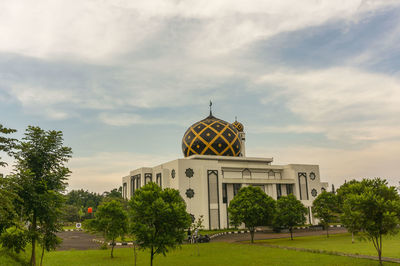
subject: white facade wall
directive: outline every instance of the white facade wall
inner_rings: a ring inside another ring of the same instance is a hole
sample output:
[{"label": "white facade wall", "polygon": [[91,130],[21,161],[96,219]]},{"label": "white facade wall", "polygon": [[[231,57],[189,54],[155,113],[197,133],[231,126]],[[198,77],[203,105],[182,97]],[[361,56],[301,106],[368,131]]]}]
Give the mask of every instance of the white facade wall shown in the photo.
[{"label": "white facade wall", "polygon": [[[150,168],[141,168],[131,171],[129,175],[122,178],[123,183],[123,187],[127,187],[124,197],[130,199],[132,190],[131,185],[131,178],[140,174],[140,186],[144,185],[144,181],[145,174],[152,174],[152,180],[156,183],[156,175],[161,172],[162,180],[162,189],[167,187],[178,189],[187,206],[187,211],[192,214],[197,218],[203,214],[205,227],[209,229],[216,229],[214,228],[209,228],[210,223],[218,225],[217,228],[228,228],[227,208],[234,195],[234,184],[259,186],[263,191],[276,200],[278,195],[277,184],[281,184],[281,196],[287,195],[287,185],[292,185],[293,193],[300,200],[299,173],[306,176],[307,184],[307,194],[303,193],[301,201],[308,208],[312,206],[312,201],[323,189],[327,189],[328,183],[321,183],[319,169],[319,165],[309,165],[291,164],[282,166],[276,165],[271,165],[273,159],[269,158],[235,157],[195,155],[189,157],[175,160]],[[209,171],[216,171],[218,174],[218,202],[209,205],[209,193],[208,176]],[[212,217],[210,222],[210,213],[218,209],[218,223]],[[223,184],[226,184],[227,192],[227,199],[225,204],[223,194]],[[194,198],[187,197],[186,193],[188,189],[193,189],[194,193]],[[194,174],[191,178],[187,177],[185,173],[187,169],[192,169]],[[307,222],[315,224],[311,212],[307,217]],[[314,180],[309,179],[312,172],[315,176]],[[175,170],[175,177],[172,179],[172,171]],[[313,190],[317,193],[314,197],[312,194]]]}]

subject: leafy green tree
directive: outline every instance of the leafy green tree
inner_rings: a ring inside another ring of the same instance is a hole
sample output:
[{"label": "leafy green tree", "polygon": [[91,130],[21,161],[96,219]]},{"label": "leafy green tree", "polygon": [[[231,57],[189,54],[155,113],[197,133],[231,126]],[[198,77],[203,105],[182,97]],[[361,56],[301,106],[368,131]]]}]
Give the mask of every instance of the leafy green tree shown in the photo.
[{"label": "leafy green tree", "polygon": [[290,194],[290,195],[281,197],[277,200],[276,209],[276,214],[274,220],[274,224],[277,226],[288,228],[290,232],[291,236],[291,240],[293,240],[293,227],[304,224],[306,221],[307,208],[298,200],[296,198],[294,195]]},{"label": "leafy green tree", "polygon": [[[16,140],[16,139],[11,138],[4,136],[15,132],[17,131],[14,129],[5,128],[4,126],[0,124],[0,152],[4,152],[10,154],[11,151],[15,144]],[[5,162],[1,161],[1,156],[0,159],[0,166],[6,166],[7,164]]]},{"label": "leafy green tree", "polygon": [[154,182],[150,182],[141,188],[135,191],[133,198],[129,201],[130,211],[131,233],[135,236],[138,246],[142,249],[150,248],[150,265],[153,265],[154,254],[162,254],[165,256],[169,249],[179,246],[185,238],[185,229],[189,227],[191,223],[191,217],[186,211],[186,204],[180,195],[178,190],[167,188],[163,190]]},{"label": "leafy green tree", "polygon": [[56,232],[56,226],[48,223],[54,223],[58,220],[45,221],[49,217],[55,217],[62,204],[54,204],[54,202],[62,202],[63,196],[61,193],[65,190],[67,177],[71,171],[65,166],[71,156],[71,148],[63,146],[63,135],[61,131],[46,131],[38,127],[29,126],[26,131],[25,136],[16,146],[16,151],[15,156],[16,160],[15,173],[14,178],[19,188],[17,193],[21,201],[20,209],[26,222],[30,222],[29,231],[30,241],[32,245],[31,265],[36,265],[36,244],[39,239],[43,237],[43,232],[39,231],[39,226],[47,226],[49,231],[47,233],[54,236]]},{"label": "leafy green tree", "polygon": [[79,208],[83,211],[84,216],[80,218],[85,219],[87,219],[92,218],[91,214],[87,214],[87,209],[92,206],[93,212],[97,212],[97,207],[100,205],[103,200],[104,197],[98,193],[90,192],[87,190],[79,189],[81,190],[73,190],[71,191],[65,196],[67,205],[73,205]]},{"label": "leafy green tree", "polygon": [[340,219],[342,224],[346,225],[346,229],[350,232],[352,233],[352,243],[354,243],[354,235],[358,233],[359,230],[358,225],[358,221],[355,216],[343,215],[344,209],[344,203],[348,196],[354,194],[361,194],[362,192],[362,186],[356,184],[360,184],[360,182],[356,180],[352,180],[350,181],[345,183],[337,189],[336,195],[338,200],[338,206],[342,215],[340,215]]},{"label": "leafy green tree", "polygon": [[76,206],[72,205],[64,205],[62,209],[61,217],[62,217],[63,222],[67,222],[71,223],[80,222],[81,220],[81,215],[83,215],[80,208]]},{"label": "leafy green tree", "polygon": [[40,228],[39,229],[39,242],[42,247],[42,252],[40,261],[40,265],[43,265],[44,252],[47,251],[55,250],[57,246],[61,243],[61,239],[57,237],[55,233],[62,229],[62,224],[60,219],[62,212],[61,210],[64,202],[64,198],[58,193],[53,191],[49,191],[41,196],[42,202],[46,202],[46,205],[42,206],[46,209],[42,211],[47,214],[39,217]]},{"label": "leafy green tree", "polygon": [[339,209],[338,208],[338,201],[336,196],[334,193],[325,191],[320,194],[316,198],[313,203],[312,210],[314,214],[315,217],[319,219],[321,224],[323,225],[326,230],[327,237],[329,237],[328,228],[329,230],[329,223],[331,223],[337,221]]},{"label": "leafy green tree", "polygon": [[347,221],[356,222],[350,225],[361,232],[364,237],[371,241],[377,251],[380,263],[382,266],[382,236],[390,234],[393,235],[399,233],[400,213],[400,197],[396,190],[396,188],[392,186],[389,187],[386,180],[376,178],[372,180],[365,179],[359,183],[353,184],[353,191],[358,191],[361,193],[353,193],[348,195],[344,201],[343,210],[343,220],[348,227]]},{"label": "leafy green tree", "polygon": [[16,220],[18,216],[15,207],[14,202],[18,200],[18,197],[14,191],[14,185],[10,177],[0,177],[0,232],[0,236],[7,228],[18,225]]},{"label": "leafy green tree", "polygon": [[251,243],[254,243],[254,235],[256,226],[261,226],[268,225],[272,223],[275,212],[275,201],[271,197],[266,194],[258,187],[249,186],[241,188],[235,196],[231,201],[229,205],[228,211],[230,215],[230,222],[233,226],[237,227],[244,223],[245,227],[250,231],[251,237]]},{"label": "leafy green tree", "polygon": [[28,239],[27,231],[15,226],[9,228],[2,233],[0,237],[0,241],[3,247],[7,248],[9,250],[13,251],[17,253],[24,251],[27,244]]},{"label": "leafy green tree", "polygon": [[122,197],[122,188],[120,185],[119,189],[115,188],[108,192],[109,191],[104,192],[102,196],[108,198],[121,199]]},{"label": "leafy green tree", "polygon": [[95,215],[95,219],[85,221],[85,228],[93,232],[98,232],[102,233],[105,240],[111,242],[112,249],[111,250],[111,258],[113,258],[113,251],[116,244],[115,240],[119,237],[123,238],[128,231],[128,220],[127,215],[120,202],[116,200],[105,202],[100,205]]}]

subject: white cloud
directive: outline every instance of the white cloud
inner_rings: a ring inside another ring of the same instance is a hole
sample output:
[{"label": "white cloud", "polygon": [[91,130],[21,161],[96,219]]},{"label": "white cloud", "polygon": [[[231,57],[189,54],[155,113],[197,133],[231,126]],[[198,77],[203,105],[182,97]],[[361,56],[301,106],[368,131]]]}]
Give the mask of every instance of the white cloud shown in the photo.
[{"label": "white cloud", "polygon": [[[320,25],[332,19],[342,19],[354,21],[361,15],[393,5],[399,5],[399,1],[363,1],[359,0],[333,1],[329,0],[321,1],[310,0],[306,1],[287,0],[283,1],[257,1],[247,2],[238,0],[232,1],[223,0],[217,1],[117,1],[113,0],[103,1],[53,0],[23,1],[4,0],[0,5],[0,51],[14,53],[43,58],[60,58],[107,62],[114,58],[147,46],[148,42],[165,42],[164,38],[173,38],[177,34],[183,34],[180,38],[185,39],[184,46],[177,43],[179,47],[186,48],[192,56],[209,56],[227,52],[260,39],[264,39],[282,32],[297,30],[307,27]],[[182,21],[193,22],[192,26],[179,27]],[[167,33],[163,36],[156,36],[167,27]],[[175,20],[176,25],[167,25],[171,20]]]},{"label": "white cloud", "polygon": [[103,152],[85,157],[76,157],[72,158],[68,166],[73,173],[69,178],[69,190],[76,189],[88,189],[92,191],[101,192],[115,188],[122,185],[122,177],[128,175],[130,171],[140,167],[152,167],[170,160],[176,159],[178,155],[152,155],[129,153],[107,152]]},{"label": "white cloud", "polygon": [[[387,75],[367,72],[347,67],[341,67],[321,70],[304,71],[282,70],[264,75],[257,81],[258,85],[262,84],[267,87],[275,88],[274,92],[262,101],[267,104],[280,99],[287,108],[301,119],[297,125],[290,125],[281,128],[281,132],[304,132],[315,133],[322,132],[332,139],[369,140],[379,140],[400,137],[400,116],[400,79]],[[259,128],[258,132],[279,131],[278,128],[268,126]],[[308,125],[302,128],[302,124]]]}]

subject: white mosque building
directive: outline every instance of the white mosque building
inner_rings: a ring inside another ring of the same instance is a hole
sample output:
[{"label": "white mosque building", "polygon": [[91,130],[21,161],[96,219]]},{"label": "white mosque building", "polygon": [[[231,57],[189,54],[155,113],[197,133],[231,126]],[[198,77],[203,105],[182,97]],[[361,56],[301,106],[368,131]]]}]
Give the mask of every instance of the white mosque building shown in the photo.
[{"label": "white mosque building", "polygon": [[320,181],[319,165],[297,164],[273,165],[273,158],[247,157],[245,150],[245,134],[243,125],[236,121],[232,124],[217,118],[213,116],[210,109],[210,115],[204,119],[195,123],[187,129],[182,140],[182,147],[184,158],[180,158],[152,167],[144,167],[133,170],[126,176],[122,178],[124,198],[130,199],[136,190],[149,182],[155,182],[163,188],[173,188],[179,190],[187,205],[187,211],[196,218],[203,214],[204,224],[207,229],[220,229],[229,227],[229,219],[227,210],[229,203],[241,187],[252,185],[257,186],[274,199],[293,193],[308,208],[307,223],[314,224],[318,221],[313,217],[311,209],[312,203],[319,193],[327,189],[328,183]]}]

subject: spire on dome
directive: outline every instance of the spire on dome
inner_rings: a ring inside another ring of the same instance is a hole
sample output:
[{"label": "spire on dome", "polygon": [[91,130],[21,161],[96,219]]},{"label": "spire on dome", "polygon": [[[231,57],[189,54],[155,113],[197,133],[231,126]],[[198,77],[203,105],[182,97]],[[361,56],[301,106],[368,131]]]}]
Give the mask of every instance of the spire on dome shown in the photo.
[{"label": "spire on dome", "polygon": [[210,118],[212,115],[212,103],[211,99],[209,104],[210,112]]}]

